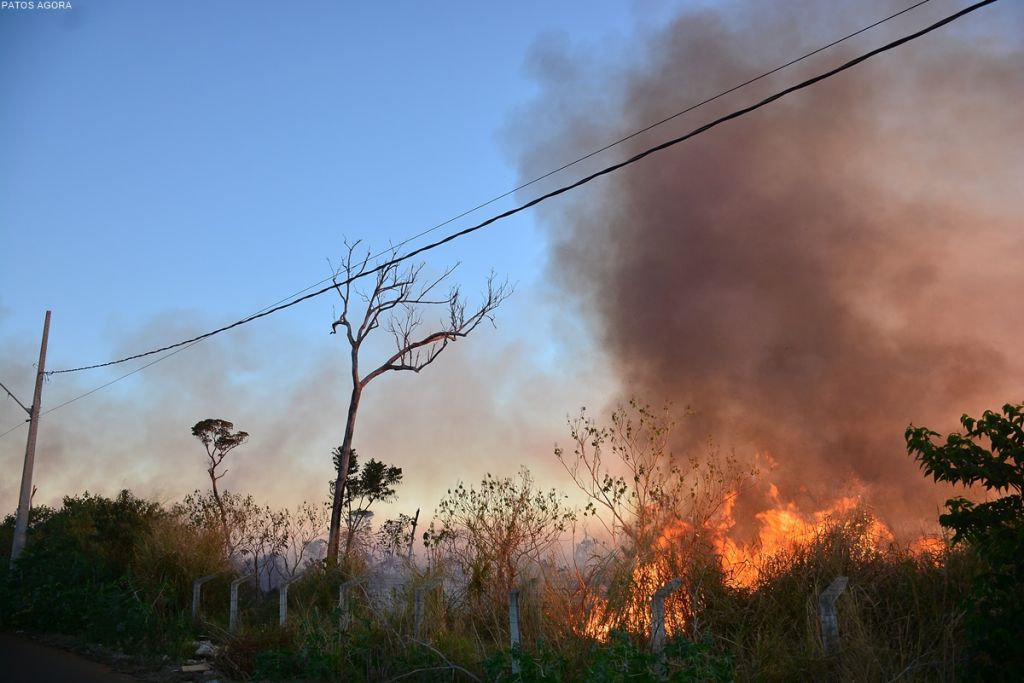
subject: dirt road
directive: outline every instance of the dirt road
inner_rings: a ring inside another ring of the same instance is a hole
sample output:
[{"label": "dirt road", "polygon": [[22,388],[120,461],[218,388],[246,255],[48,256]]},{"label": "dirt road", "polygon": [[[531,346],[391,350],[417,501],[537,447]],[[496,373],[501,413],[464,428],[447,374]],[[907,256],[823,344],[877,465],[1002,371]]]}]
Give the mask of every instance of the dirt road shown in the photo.
[{"label": "dirt road", "polygon": [[7,633],[0,633],[0,680],[10,683],[137,683],[138,679],[111,670],[108,666],[85,659],[73,653],[44,645],[28,639]]}]

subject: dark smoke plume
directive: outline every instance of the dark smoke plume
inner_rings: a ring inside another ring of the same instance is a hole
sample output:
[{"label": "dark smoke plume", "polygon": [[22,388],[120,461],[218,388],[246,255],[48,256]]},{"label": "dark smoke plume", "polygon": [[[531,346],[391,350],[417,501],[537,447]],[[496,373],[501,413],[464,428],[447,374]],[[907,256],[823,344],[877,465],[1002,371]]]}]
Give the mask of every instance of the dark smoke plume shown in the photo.
[{"label": "dark smoke plume", "polygon": [[[618,173],[541,214],[553,241],[552,273],[589,321],[626,394],[651,402],[666,400],[698,411],[687,438],[708,434],[741,456],[767,450],[777,461],[782,494],[813,509],[854,483],[867,488],[869,502],[900,527],[934,516],[935,504],[947,494],[928,482],[905,453],[902,434],[909,422],[950,430],[960,415],[1023,399],[1020,343],[1024,336],[1024,202],[1020,184],[1024,167],[1024,53],[994,29],[1014,20],[1015,9],[995,6],[964,19],[967,29],[944,30]],[[749,77],[894,8],[890,3],[858,3],[849,16],[806,15],[812,4],[763,3],[735,9],[684,14],[624,68],[616,56],[573,53],[555,38],[539,44],[530,62],[543,91],[513,137],[527,140],[520,167],[527,178]],[[619,148],[618,159],[821,71],[941,16],[949,5],[937,7],[793,70]]]}]

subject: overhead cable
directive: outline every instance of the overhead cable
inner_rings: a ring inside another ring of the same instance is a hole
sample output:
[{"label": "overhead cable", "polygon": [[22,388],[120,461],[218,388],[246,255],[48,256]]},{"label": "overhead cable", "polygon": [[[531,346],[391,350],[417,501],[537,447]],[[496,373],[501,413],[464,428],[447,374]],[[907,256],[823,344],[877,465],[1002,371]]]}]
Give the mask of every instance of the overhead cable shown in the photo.
[{"label": "overhead cable", "polygon": [[111,361],[67,369],[48,371],[47,375],[76,372],[115,365],[189,345],[291,307],[361,278],[384,270],[455,240],[480,230],[490,225],[633,164],[651,155],[679,144],[722,124],[750,113],[795,92],[802,90],[847,70],[871,58],[928,34],[985,6],[992,4],[998,0],[981,0],[922,29],[852,59],[837,67],[777,92],[753,104],[717,118],[689,132],[649,148],[625,160],[604,168],[567,185],[539,196],[530,201],[491,217],[481,222],[399,256],[387,260],[374,267],[285,303],[278,305],[198,336],[152,350]]},{"label": "overhead cable", "polygon": [[[921,0],[913,5],[889,15],[855,31],[751,78],[747,80],[645,126],[526,182],[476,206],[416,234],[396,244],[393,248],[398,249],[413,241],[496,202],[619,145],[717,100],[833,47],[930,2],[930,0]],[[376,254],[373,258],[381,257],[387,251]],[[323,280],[306,289],[311,288],[327,280]]]},{"label": "overhead cable", "polygon": [[13,400],[27,413],[31,413],[31,409],[27,407],[0,381],[0,388],[2,388],[12,400]]},{"label": "overhead cable", "polygon": [[24,425],[31,420],[27,419],[17,424],[11,428],[0,434],[0,439],[1,439]]}]

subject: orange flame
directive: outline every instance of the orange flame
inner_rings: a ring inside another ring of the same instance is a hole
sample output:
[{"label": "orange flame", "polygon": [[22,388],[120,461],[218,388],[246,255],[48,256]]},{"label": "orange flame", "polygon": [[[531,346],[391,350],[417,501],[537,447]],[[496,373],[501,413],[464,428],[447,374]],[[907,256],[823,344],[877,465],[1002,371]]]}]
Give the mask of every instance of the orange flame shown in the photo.
[{"label": "orange flame", "polygon": [[[841,519],[861,506],[861,500],[852,496],[840,496],[823,508],[807,512],[801,510],[793,500],[784,500],[776,484],[770,484],[767,492],[770,506],[754,515],[757,525],[755,539],[743,545],[734,538],[736,523],[733,513],[738,495],[735,491],[727,495],[719,512],[704,528],[729,583],[735,588],[755,588],[764,564],[772,558],[806,545],[821,537],[832,521]],[[631,583],[632,596],[618,614],[613,614],[607,601],[595,596],[581,628],[577,629],[579,635],[599,640],[607,640],[613,621],[631,633],[644,634],[650,631],[650,599],[654,592],[673,578],[666,559],[670,547],[681,548],[680,540],[693,532],[691,526],[677,521],[663,530],[654,544],[652,561],[637,564],[632,572]],[[863,542],[871,549],[882,549],[896,542],[895,534],[884,522],[873,516],[868,521]],[[924,536],[911,543],[909,549],[914,555],[937,557],[944,551],[946,543],[936,536]],[[666,603],[666,633],[671,635],[680,631],[686,624],[681,612],[687,596],[676,599],[675,612]]]},{"label": "orange flame", "polygon": [[[748,588],[753,587],[757,580],[760,568],[766,560],[812,542],[824,532],[829,522],[853,511],[861,504],[857,497],[841,496],[824,508],[807,513],[801,511],[793,501],[782,501],[777,485],[770,484],[768,494],[773,506],[756,514],[755,518],[759,525],[756,538],[751,544],[739,545],[729,534],[735,526],[732,510],[737,496],[731,495],[723,508],[721,519],[715,529],[714,545],[721,558],[722,565],[733,585]],[[895,541],[895,535],[885,523],[873,516],[866,534],[867,542],[874,547],[882,547]]]}]

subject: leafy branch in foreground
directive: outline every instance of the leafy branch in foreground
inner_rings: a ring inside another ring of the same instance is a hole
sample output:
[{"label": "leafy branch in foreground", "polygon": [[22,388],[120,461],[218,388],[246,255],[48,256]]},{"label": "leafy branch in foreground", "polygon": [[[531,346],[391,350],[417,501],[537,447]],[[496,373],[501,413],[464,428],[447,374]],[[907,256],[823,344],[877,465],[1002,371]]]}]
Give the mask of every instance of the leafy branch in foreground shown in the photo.
[{"label": "leafy branch in foreground", "polygon": [[986,411],[979,420],[963,415],[960,421],[964,432],[948,434],[943,444],[932,441],[941,434],[922,427],[908,426],[905,435],[908,451],[919,462],[925,473],[936,480],[969,487],[980,486],[990,493],[1005,494],[993,500],[974,502],[960,495],[946,501],[948,512],[938,518],[942,525],[953,530],[955,543],[966,542],[987,565],[972,586],[968,616],[969,658],[964,675],[981,680],[1021,680],[1024,676],[1024,654],[1019,646],[1024,620],[1024,435],[1024,405],[1005,404],[1000,412]]}]

